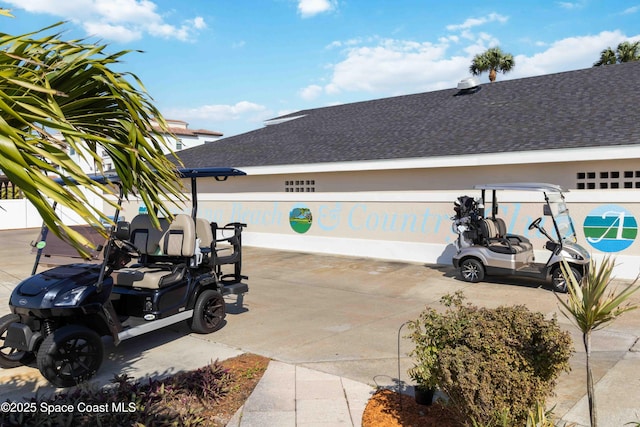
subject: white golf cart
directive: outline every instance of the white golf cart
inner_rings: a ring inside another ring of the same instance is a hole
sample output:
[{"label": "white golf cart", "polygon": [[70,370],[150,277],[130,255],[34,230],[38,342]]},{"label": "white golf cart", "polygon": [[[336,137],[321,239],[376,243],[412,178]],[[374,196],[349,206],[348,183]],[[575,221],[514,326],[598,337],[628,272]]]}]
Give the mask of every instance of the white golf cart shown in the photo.
[{"label": "white golf cart", "polygon": [[[508,183],[501,184],[478,185],[473,188],[481,191],[480,198],[461,196],[454,204],[453,231],[459,235],[455,243],[457,251],[453,258],[453,264],[459,271],[461,276],[465,281],[474,282],[482,281],[486,275],[504,275],[537,278],[551,283],[554,291],[567,292],[567,285],[560,266],[562,259],[567,261],[575,277],[580,280],[586,272],[590,257],[588,252],[577,243],[575,229],[565,202],[562,188],[556,185],[541,183]],[[504,220],[498,216],[498,208],[497,191],[528,191],[542,193],[544,198],[543,215],[551,221],[552,230],[548,232],[542,225],[543,217],[538,217],[529,225],[528,230],[538,229],[548,240],[543,247],[550,252],[549,258],[543,263],[536,263],[532,244],[526,237],[507,233],[507,228]],[[491,202],[487,203],[487,192],[491,192]],[[485,217],[485,205],[490,209]]]}]

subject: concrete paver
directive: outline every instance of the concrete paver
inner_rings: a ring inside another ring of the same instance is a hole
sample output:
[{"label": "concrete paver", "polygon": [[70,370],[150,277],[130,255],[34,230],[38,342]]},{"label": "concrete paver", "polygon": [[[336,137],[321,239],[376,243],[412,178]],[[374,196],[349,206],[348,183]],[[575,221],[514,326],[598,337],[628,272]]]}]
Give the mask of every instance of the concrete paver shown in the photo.
[{"label": "concrete paver", "polygon": [[[406,355],[412,346],[403,336],[408,332],[400,327],[407,321],[415,319],[426,305],[439,307],[440,296],[462,290],[468,301],[481,306],[524,304],[531,310],[557,317],[562,328],[571,332],[575,348],[571,372],[560,376],[554,397],[548,402],[557,417],[581,427],[587,425],[585,356],[580,333],[560,312],[555,295],[539,283],[508,280],[471,284],[458,280],[451,266],[432,266],[347,257],[287,252],[246,247],[243,266],[250,288],[240,311],[229,301],[227,323],[220,331],[209,335],[193,335],[183,323],[127,341],[117,347],[108,346],[108,356],[95,381],[107,381],[123,370],[134,376],[156,375],[197,368],[217,358],[222,359],[244,352],[256,353],[273,359],[261,382],[230,426],[360,425],[363,410],[375,386],[402,387],[409,381],[406,371],[413,364]],[[594,334],[592,355],[600,425],[613,427],[640,420],[640,343],[640,309],[626,313],[609,327]],[[30,274],[33,258],[29,249],[21,250],[38,232],[33,230],[0,231],[0,315],[5,313],[10,292],[18,281]],[[0,400],[35,392],[52,391],[32,366],[0,371]],[[632,302],[640,302],[638,293]]]},{"label": "concrete paver", "polygon": [[[640,402],[638,398],[640,391],[640,379],[638,372],[640,365],[640,356],[636,353],[627,353],[600,376],[596,386],[596,404],[598,415],[599,425],[614,426],[631,425],[628,423],[640,421]],[[587,395],[583,395],[563,417],[564,421],[581,426],[590,426]],[[584,373],[584,364],[581,369]]]},{"label": "concrete paver", "polygon": [[233,427],[268,426],[278,427],[283,426],[361,426],[362,415],[369,398],[375,391],[371,386],[329,374],[281,362],[273,361],[253,393],[228,425]]}]

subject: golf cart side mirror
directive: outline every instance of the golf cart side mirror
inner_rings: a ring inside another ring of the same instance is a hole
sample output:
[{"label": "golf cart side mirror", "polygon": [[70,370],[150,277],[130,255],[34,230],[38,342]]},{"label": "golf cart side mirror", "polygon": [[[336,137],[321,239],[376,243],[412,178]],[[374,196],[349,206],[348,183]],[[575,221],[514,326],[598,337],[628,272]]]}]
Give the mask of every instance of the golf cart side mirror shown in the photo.
[{"label": "golf cart side mirror", "polygon": [[130,234],[130,223],[126,221],[119,221],[116,225],[115,237],[119,240],[129,240]]},{"label": "golf cart side mirror", "polygon": [[546,216],[552,216],[552,214],[551,210],[549,206],[545,204],[544,206],[543,204],[543,215]]}]

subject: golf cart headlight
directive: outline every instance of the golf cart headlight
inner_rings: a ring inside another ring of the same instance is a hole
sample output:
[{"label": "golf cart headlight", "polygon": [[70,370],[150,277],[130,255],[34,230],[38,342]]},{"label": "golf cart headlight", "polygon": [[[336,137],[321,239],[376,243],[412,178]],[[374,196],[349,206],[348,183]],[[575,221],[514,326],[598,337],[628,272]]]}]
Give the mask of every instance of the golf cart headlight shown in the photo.
[{"label": "golf cart headlight", "polygon": [[78,304],[82,297],[83,293],[89,286],[79,286],[63,293],[56,298],[54,302],[54,306],[62,307],[67,306],[73,306]]},{"label": "golf cart headlight", "polygon": [[581,254],[576,253],[572,253],[570,254],[573,259],[579,260],[581,261],[585,259],[580,255]]}]

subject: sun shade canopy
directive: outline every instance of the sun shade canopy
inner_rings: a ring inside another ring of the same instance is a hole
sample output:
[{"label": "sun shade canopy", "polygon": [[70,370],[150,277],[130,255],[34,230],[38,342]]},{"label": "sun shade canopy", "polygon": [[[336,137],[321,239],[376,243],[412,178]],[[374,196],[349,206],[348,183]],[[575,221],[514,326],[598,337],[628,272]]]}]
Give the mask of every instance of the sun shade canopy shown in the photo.
[{"label": "sun shade canopy", "polygon": [[[242,176],[247,174],[245,172],[234,168],[210,167],[208,168],[184,168],[178,169],[178,174],[180,178],[200,178],[213,177],[217,179],[232,176]],[[100,184],[112,183],[116,183],[120,181],[118,174],[107,174],[105,175],[89,175],[90,179]],[[71,184],[77,184],[76,180],[69,178],[66,181],[62,178],[55,178],[54,181],[62,185]]]},{"label": "sun shade canopy", "polygon": [[491,184],[475,185],[473,189],[486,190],[500,190],[523,191],[536,191],[552,193],[554,192],[559,193],[569,191],[558,185],[546,183],[529,183],[525,182],[523,183],[509,183]]}]

